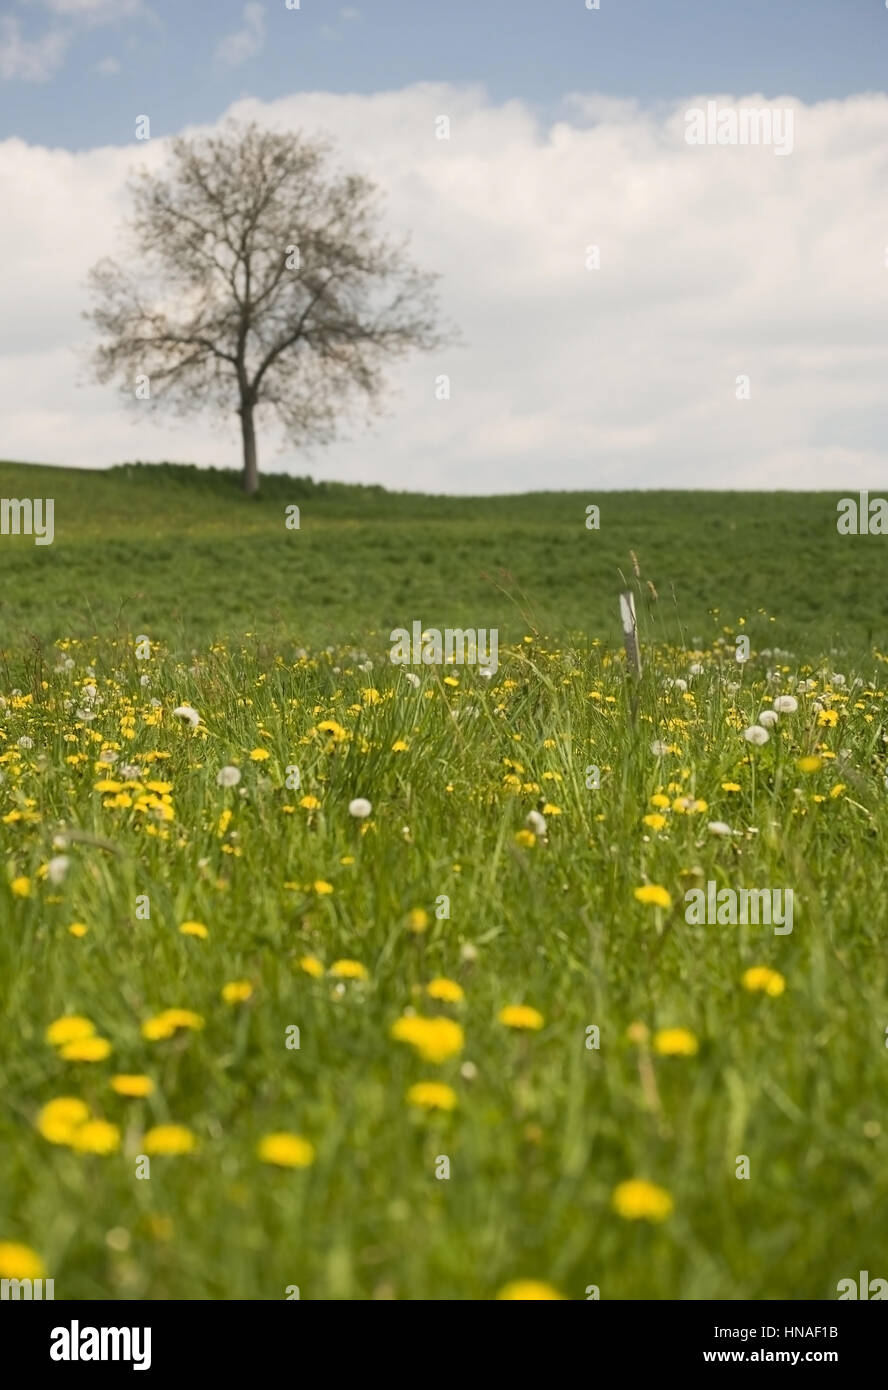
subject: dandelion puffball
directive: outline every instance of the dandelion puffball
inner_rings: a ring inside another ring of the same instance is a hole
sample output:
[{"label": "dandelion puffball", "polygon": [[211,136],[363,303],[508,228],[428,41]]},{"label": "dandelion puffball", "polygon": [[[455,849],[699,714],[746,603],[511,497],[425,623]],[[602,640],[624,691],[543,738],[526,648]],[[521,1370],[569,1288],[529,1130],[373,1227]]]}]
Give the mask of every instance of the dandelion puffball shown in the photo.
[{"label": "dandelion puffball", "polygon": [[778,713],[795,713],[798,708],[798,701],[793,695],[779,695],[773,701],[773,708]]},{"label": "dandelion puffball", "polygon": [[651,751],[655,756],[660,757],[664,756],[669,750],[669,745],[661,740],[654,740],[651,745]]},{"label": "dandelion puffball", "polygon": [[70,864],[69,858],[65,855],[55,855],[49,861],[47,867],[47,875],[51,884],[55,886],[59,885],[64,879]]},{"label": "dandelion puffball", "polygon": [[364,798],[355,798],[349,803],[348,810],[351,816],[358,819],[365,819],[372,813],[372,805],[370,801]]},{"label": "dandelion puffball", "polygon": [[192,728],[196,727],[200,721],[200,717],[197,711],[188,705],[181,705],[176,707],[173,711],[174,716],[186,723]]},{"label": "dandelion puffball", "polygon": [[730,826],[724,822],[720,821],[713,821],[708,823],[708,830],[713,834],[721,836],[728,836],[732,834]]},{"label": "dandelion puffball", "polygon": [[756,746],[761,746],[769,741],[770,736],[767,729],[757,724],[751,726],[744,731],[743,736],[745,740]]},{"label": "dandelion puffball", "polygon": [[758,723],[763,727],[770,728],[776,725],[779,716],[777,711],[772,709],[762,711],[758,717]]},{"label": "dandelion puffball", "polygon": [[547,828],[547,823],[544,816],[539,812],[535,810],[531,810],[527,815],[525,823],[530,830],[535,834],[539,836],[545,835]]},{"label": "dandelion puffball", "polygon": [[240,769],[232,765],[226,765],[220,769],[217,774],[216,781],[217,785],[224,788],[228,788],[237,786],[241,779],[241,774]]}]

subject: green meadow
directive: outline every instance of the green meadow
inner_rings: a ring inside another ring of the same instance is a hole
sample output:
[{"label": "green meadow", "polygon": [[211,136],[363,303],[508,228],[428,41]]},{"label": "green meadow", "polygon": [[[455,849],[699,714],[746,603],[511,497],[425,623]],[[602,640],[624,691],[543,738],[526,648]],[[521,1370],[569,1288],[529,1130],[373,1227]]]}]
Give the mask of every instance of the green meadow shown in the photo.
[{"label": "green meadow", "polygon": [[[0,536],[0,1034],[5,1104],[0,1115],[0,1275],[53,1277],[56,1299],[497,1299],[835,1299],[840,1279],[888,1276],[888,958],[885,954],[888,538],[836,534],[836,494],[648,492],[449,498],[270,476],[258,501],[244,501],[234,475],[165,464],[86,472],[3,463],[0,496],[55,498],[55,542]],[[418,620],[427,628],[499,628],[499,670],[487,681],[474,666],[400,668],[388,661],[390,631]],[[685,893],[716,888],[793,891],[792,932],[764,922],[688,922]],[[635,592],[644,666],[638,682],[626,673],[616,599],[622,587]],[[585,529],[588,505],[600,506],[600,530]]]},{"label": "green meadow", "polygon": [[[37,548],[30,538],[0,537],[0,639],[10,648],[34,639],[145,631],[176,648],[247,632],[272,644],[362,641],[418,618],[428,627],[498,625],[505,638],[521,638],[530,621],[549,634],[617,640],[620,573],[632,579],[630,549],[659,596],[655,602],[644,585],[644,606],[652,639],[707,639],[745,615],[747,628],[765,648],[805,642],[808,650],[850,647],[864,655],[881,639],[888,616],[888,549],[882,536],[838,536],[836,529],[837,494],[685,492],[561,493],[474,498],[439,497],[278,476],[265,478],[260,500],[245,501],[234,473],[174,465],[126,466],[95,472],[0,463],[0,497],[51,496],[56,500],[54,545]],[[285,529],[285,507],[300,506],[300,531]],[[586,507],[600,507],[600,530],[586,530]]]}]

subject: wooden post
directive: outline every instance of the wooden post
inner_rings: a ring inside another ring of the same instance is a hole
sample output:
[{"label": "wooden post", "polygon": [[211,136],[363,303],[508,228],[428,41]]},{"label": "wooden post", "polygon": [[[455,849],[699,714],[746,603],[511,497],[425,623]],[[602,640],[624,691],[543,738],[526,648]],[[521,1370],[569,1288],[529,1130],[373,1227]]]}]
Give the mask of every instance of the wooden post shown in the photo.
[{"label": "wooden post", "polygon": [[637,626],[634,596],[631,591],[623,591],[620,595],[620,607],[621,621],[624,637],[624,644],[628,661],[636,678],[640,679],[642,672],[640,649],[638,641]]}]

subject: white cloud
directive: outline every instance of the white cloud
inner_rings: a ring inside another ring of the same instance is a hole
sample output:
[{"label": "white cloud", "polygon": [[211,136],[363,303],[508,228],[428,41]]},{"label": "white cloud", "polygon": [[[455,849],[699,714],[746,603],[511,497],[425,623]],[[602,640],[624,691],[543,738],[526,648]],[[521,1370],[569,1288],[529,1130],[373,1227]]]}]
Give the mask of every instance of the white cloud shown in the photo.
[{"label": "white cloud", "polygon": [[0,78],[7,79],[17,78],[27,81],[46,81],[61,67],[70,36],[60,31],[50,31],[36,40],[23,39],[19,22],[15,17],[3,16],[0,20]]},{"label": "white cloud", "polygon": [[[339,142],[341,163],[371,174],[387,190],[387,222],[394,232],[411,229],[413,253],[422,266],[441,271],[442,310],[461,326],[466,346],[415,359],[396,372],[389,413],[375,429],[308,457],[295,446],[276,454],[270,429],[260,435],[262,466],[432,491],[491,492],[539,488],[696,487],[883,487],[888,473],[884,385],[888,372],[888,97],[873,94],[810,106],[781,97],[795,112],[795,151],[780,159],[768,148],[687,146],[683,112],[717,94],[694,94],[657,113],[593,98],[547,130],[520,101],[493,106],[480,90],[426,84],[369,96],[316,93],[235,105],[234,114],[292,129],[329,130]],[[0,184],[7,192],[0,228],[0,276],[8,350],[0,359],[5,456],[89,467],[137,457],[239,465],[237,422],[149,419],[125,411],[110,388],[76,385],[81,376],[72,348],[85,340],[85,271],[101,255],[115,252],[114,231],[125,211],[122,186],[132,162],[161,163],[164,141],[74,154],[9,140],[0,143]],[[435,400],[435,377],[451,376],[451,400]],[[451,120],[451,140],[435,139],[435,119],[445,113]],[[751,400],[735,399],[735,377],[751,376]],[[600,246],[601,270],[584,268],[588,245]],[[734,104],[761,105],[763,98],[746,95]]]},{"label": "white cloud", "polygon": [[262,50],[265,40],[265,5],[251,2],[245,5],[243,11],[243,28],[221,39],[216,48],[215,55],[218,60],[229,66],[236,66],[255,56]]},{"label": "white cloud", "polygon": [[44,6],[53,13],[71,18],[103,23],[146,14],[142,0],[43,0]]},{"label": "white cloud", "polygon": [[94,65],[94,70],[103,75],[113,75],[119,72],[121,68],[120,61],[111,55],[101,60]]}]

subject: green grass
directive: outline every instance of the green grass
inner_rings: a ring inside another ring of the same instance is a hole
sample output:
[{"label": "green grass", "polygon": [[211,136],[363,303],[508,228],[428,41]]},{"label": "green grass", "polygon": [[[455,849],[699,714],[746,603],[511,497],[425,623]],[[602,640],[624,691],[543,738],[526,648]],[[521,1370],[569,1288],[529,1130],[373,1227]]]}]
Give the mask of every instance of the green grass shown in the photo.
[{"label": "green grass", "polygon": [[[651,609],[652,633],[664,640],[711,636],[742,615],[759,646],[851,647],[862,655],[883,638],[888,617],[888,546],[881,536],[840,537],[836,530],[836,494],[646,493],[542,493],[515,497],[448,498],[269,476],[259,501],[245,501],[234,474],[167,465],[122,467],[93,472],[0,463],[0,497],[55,497],[55,544],[37,548],[29,538],[0,537],[0,645],[20,647],[32,638],[147,632],[179,651],[220,636],[250,632],[280,651],[286,643],[315,645],[338,639],[360,642],[417,618],[428,626],[499,627],[504,638],[521,638],[530,620],[552,636],[578,633],[619,641],[616,601],[621,571],[631,577],[630,549],[660,596]],[[586,505],[593,502],[601,507],[601,530],[585,530]],[[284,523],[287,503],[300,505],[301,529],[288,532]]]},{"label": "green grass", "polygon": [[[512,1279],[544,1279],[568,1297],[699,1299],[835,1298],[839,1278],[888,1275],[886,889],[886,684],[878,652],[886,604],[879,537],[836,537],[834,497],[688,494],[436,499],[271,480],[260,503],[244,503],[225,476],[139,470],[81,475],[0,465],[0,494],[56,497],[57,542],[50,548],[1,537],[5,675],[0,672],[0,830],[6,863],[0,882],[1,1047],[6,1083],[0,1131],[0,1237],[37,1251],[61,1298],[282,1298],[294,1283],[306,1299],[490,1299]],[[488,685],[471,669],[420,669],[418,690],[387,659],[389,629],[416,619],[437,626],[502,626],[501,669]],[[794,932],[686,923],[683,893],[712,878],[722,887],[794,889]],[[37,1127],[40,1108],[57,1096],[76,1097],[119,1130],[119,1148],[103,1156],[48,1142]],[[624,678],[614,600],[634,548],[646,668],[638,691]],[[435,1065],[389,1034],[407,1008],[459,1021],[463,1048]],[[105,1061],[65,1061],[44,1036],[49,1023],[83,1014],[114,1049]],[[622,1219],[611,1202],[619,1183],[645,1178],[669,1193],[675,1209],[662,1223]],[[134,805],[139,789],[96,790],[103,747],[119,755],[111,780],[171,783],[168,819]],[[148,1181],[134,1176],[151,1125],[185,1124],[198,1139],[195,1153],[153,1157]],[[261,1137],[280,1130],[306,1136],[317,1152],[308,1169],[275,1168],[256,1157]],[[817,683],[756,749],[741,734],[775,696],[804,679]],[[634,1023],[693,1031],[697,1055],[668,1058],[626,1035]],[[168,1006],[196,1011],[206,1026],[151,1042],[141,1025]],[[407,1088],[428,1079],[454,1088],[453,1112],[423,1112],[405,1101]],[[303,957],[362,962],[366,981],[306,974]],[[122,1099],[108,1085],[115,1073],[148,1074],[157,1087],[147,1100]],[[743,988],[744,971],[764,964],[786,980],[777,998]],[[497,1016],[513,1002],[540,1010],[542,1029],[516,1033]],[[656,795],[707,802],[705,810],[665,809],[663,829],[643,823]],[[516,837],[529,811],[549,803],[547,835],[529,846]],[[461,983],[463,1003],[437,1003],[422,992],[436,975]],[[41,875],[67,830],[69,869],[60,883]],[[670,909],[638,902],[634,890],[647,882],[668,890]],[[753,639],[750,662],[732,660],[739,618]],[[238,789],[217,787],[217,769],[234,762],[243,774]],[[250,1000],[223,1003],[224,983],[249,980]],[[136,659],[133,638],[143,631],[159,642],[148,661]],[[184,701],[202,715],[194,733],[171,714]],[[302,506],[302,530],[283,530],[284,502]],[[586,502],[601,503],[602,531],[584,531]],[[369,822],[348,815],[357,796],[374,803]],[[187,919],[207,924],[205,940],[177,931]],[[509,568],[508,595],[482,577]],[[427,930],[411,931],[412,910],[427,911]],[[735,1177],[738,1155],[749,1156],[750,1180]],[[803,773],[798,758],[818,754],[820,769]],[[600,788],[586,788],[589,765],[601,768]]]}]

